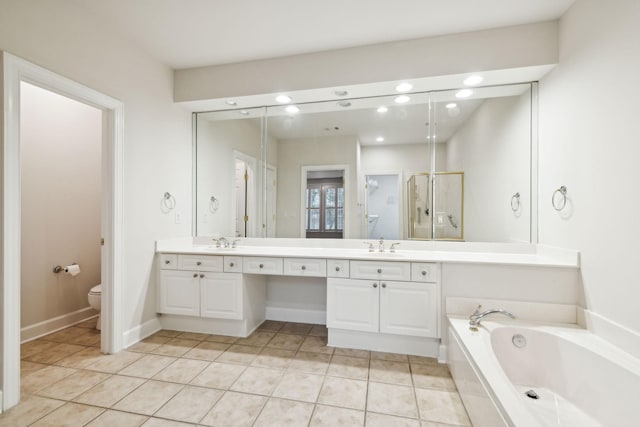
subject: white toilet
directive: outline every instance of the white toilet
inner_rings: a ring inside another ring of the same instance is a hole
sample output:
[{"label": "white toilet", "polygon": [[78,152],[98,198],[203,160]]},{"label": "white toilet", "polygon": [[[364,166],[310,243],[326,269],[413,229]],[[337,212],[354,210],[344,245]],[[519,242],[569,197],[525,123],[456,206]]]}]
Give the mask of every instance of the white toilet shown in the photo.
[{"label": "white toilet", "polygon": [[[99,312],[101,311],[101,283],[99,285],[92,287],[88,295],[88,301],[91,307]],[[96,329],[101,330],[101,317],[99,313],[98,315]]]}]

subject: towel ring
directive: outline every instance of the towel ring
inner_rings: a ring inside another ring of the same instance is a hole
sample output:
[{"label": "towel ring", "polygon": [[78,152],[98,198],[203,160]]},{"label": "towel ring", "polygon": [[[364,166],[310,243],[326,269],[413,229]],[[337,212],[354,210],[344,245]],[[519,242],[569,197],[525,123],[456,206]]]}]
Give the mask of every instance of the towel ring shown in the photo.
[{"label": "towel ring", "polygon": [[[553,195],[552,196],[552,204],[553,208],[557,211],[560,211],[565,208],[567,200],[567,189],[565,186],[561,186],[561,187],[554,191]],[[561,194],[561,198],[556,198],[557,194]],[[560,199],[558,203],[556,203],[556,199]]]},{"label": "towel ring", "polygon": [[168,192],[165,192],[163,197],[163,201],[162,202],[165,208],[169,210],[173,210],[174,209],[176,205],[176,201],[175,197]]},{"label": "towel ring", "polygon": [[212,213],[216,213],[219,207],[219,200],[214,196],[212,196],[211,195],[209,208]]},{"label": "towel ring", "polygon": [[511,206],[512,211],[515,212],[519,210],[520,208],[520,193],[518,192],[512,196],[510,204]]}]

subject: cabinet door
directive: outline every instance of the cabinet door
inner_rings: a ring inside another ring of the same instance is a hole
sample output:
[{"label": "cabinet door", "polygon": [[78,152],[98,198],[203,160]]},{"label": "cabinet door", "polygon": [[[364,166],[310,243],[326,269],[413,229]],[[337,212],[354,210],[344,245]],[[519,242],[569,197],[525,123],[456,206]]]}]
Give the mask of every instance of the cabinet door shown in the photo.
[{"label": "cabinet door", "polygon": [[200,299],[199,278],[197,273],[188,271],[168,270],[162,270],[160,273],[160,282],[158,310],[161,313],[194,316],[200,316]]},{"label": "cabinet door", "polygon": [[200,278],[201,292],[201,317],[228,319],[243,319],[243,287],[242,274],[234,273],[203,273]]},{"label": "cabinet door", "polygon": [[378,332],[379,310],[379,282],[372,280],[364,280],[329,278],[327,282],[327,327],[332,328],[371,332]]},{"label": "cabinet door", "polygon": [[439,334],[437,327],[438,319],[438,299],[437,284],[430,283],[382,281],[380,285],[380,332],[383,333],[437,338]]}]

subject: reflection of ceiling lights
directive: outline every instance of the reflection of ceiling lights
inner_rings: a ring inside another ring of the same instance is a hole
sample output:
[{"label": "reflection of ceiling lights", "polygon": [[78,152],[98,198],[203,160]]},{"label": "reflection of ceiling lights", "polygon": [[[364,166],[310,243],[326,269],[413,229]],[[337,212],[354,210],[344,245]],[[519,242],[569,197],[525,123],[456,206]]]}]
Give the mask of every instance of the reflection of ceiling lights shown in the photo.
[{"label": "reflection of ceiling lights", "polygon": [[410,99],[410,97],[406,95],[401,95],[399,96],[398,96],[393,100],[397,103],[402,104],[408,102]]},{"label": "reflection of ceiling lights", "polygon": [[468,86],[471,86],[476,85],[482,82],[483,81],[483,77],[478,75],[473,75],[466,78],[463,83]]},{"label": "reflection of ceiling lights", "polygon": [[348,91],[344,90],[336,90],[332,93],[337,96],[339,97],[343,97],[348,95]]},{"label": "reflection of ceiling lights", "polygon": [[455,103],[449,103],[445,105],[447,109],[452,109],[456,107],[458,105]]},{"label": "reflection of ceiling lights", "polygon": [[472,96],[473,91],[469,89],[463,89],[459,91],[455,94],[456,98],[465,98],[470,96],[471,94]]},{"label": "reflection of ceiling lights", "polygon": [[398,92],[405,92],[410,91],[413,87],[413,85],[409,83],[405,82],[398,84],[395,89]]},{"label": "reflection of ceiling lights", "polygon": [[379,108],[378,106],[377,112],[380,113],[386,113],[388,110],[389,109],[385,106],[380,106]]},{"label": "reflection of ceiling lights", "polygon": [[298,113],[300,110],[297,106],[293,105],[288,105],[285,110],[289,113],[295,114],[293,113]]},{"label": "reflection of ceiling lights", "polygon": [[230,106],[236,106],[237,104],[238,103],[232,100],[228,100],[224,102],[226,103],[226,104]]},{"label": "reflection of ceiling lights", "polygon": [[275,99],[278,103],[285,104],[290,103],[292,100],[289,96],[285,95],[278,95]]},{"label": "reflection of ceiling lights", "polygon": [[240,112],[239,110],[239,114],[243,115],[244,116],[248,116],[250,114],[249,111],[245,110],[241,110]]},{"label": "reflection of ceiling lights", "polygon": [[351,102],[347,101],[341,101],[337,103],[340,106],[346,108],[351,106],[352,105]]},{"label": "reflection of ceiling lights", "polygon": [[384,140],[384,137],[380,136],[376,138],[376,141],[379,142],[384,142],[385,138]]}]

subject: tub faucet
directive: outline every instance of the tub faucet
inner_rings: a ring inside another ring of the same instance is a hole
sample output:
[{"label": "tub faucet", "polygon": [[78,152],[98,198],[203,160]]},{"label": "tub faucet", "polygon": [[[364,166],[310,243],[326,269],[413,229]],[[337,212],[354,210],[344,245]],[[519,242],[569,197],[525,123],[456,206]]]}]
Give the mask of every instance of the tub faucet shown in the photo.
[{"label": "tub faucet", "polygon": [[480,324],[481,320],[485,317],[489,315],[499,313],[497,314],[502,314],[513,319],[517,318],[511,313],[503,309],[492,309],[481,312],[480,309],[483,307],[479,304],[475,311],[470,315],[469,320],[470,329],[476,330]]}]

